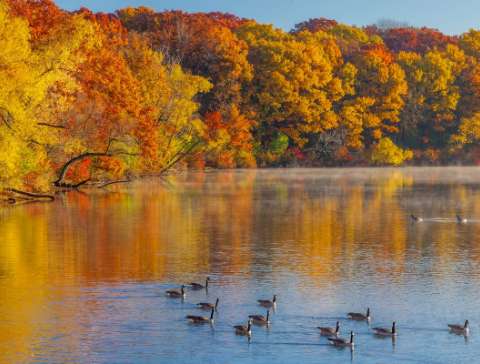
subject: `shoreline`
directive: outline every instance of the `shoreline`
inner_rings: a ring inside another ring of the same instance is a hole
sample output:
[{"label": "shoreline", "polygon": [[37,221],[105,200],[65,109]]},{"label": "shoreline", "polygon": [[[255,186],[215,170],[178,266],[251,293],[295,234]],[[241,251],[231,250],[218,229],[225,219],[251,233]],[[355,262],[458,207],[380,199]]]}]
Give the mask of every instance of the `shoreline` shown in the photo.
[{"label": "shoreline", "polygon": [[373,172],[379,176],[384,172],[392,172],[397,171],[408,172],[435,171],[444,171],[448,170],[457,171],[462,170],[480,172],[480,166],[470,165],[425,166],[417,165],[415,166],[339,166],[317,167],[300,166],[290,167],[270,167],[248,168],[240,168],[224,169],[216,168],[173,170],[163,174],[152,174],[139,176],[131,179],[114,181],[98,181],[93,183],[85,184],[77,188],[68,189],[56,187],[50,191],[44,192],[36,192],[7,188],[0,191],[0,205],[9,206],[15,206],[28,203],[51,202],[56,201],[56,195],[73,192],[80,192],[98,190],[103,190],[107,191],[109,186],[120,185],[129,185],[133,183],[150,180],[161,180],[173,176],[178,176],[190,174],[200,174],[243,173],[262,173],[289,172],[288,174],[293,175],[297,172],[304,173],[326,171],[349,172],[364,172],[370,176]]}]

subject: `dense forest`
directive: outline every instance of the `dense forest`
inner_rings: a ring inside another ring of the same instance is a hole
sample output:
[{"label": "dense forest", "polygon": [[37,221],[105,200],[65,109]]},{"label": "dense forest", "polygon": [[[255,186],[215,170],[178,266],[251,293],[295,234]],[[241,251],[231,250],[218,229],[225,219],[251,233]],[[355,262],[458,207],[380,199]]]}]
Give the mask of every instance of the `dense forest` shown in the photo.
[{"label": "dense forest", "polygon": [[187,13],[179,11],[156,12],[144,7],[118,10],[113,14],[95,13],[83,8],[74,12],[63,11],[50,0],[0,0],[0,187],[7,191],[20,190],[34,192],[127,180],[135,177],[189,168],[245,168],[275,166],[318,166],[480,163],[480,31],[473,30],[458,36],[446,35],[435,29],[410,27],[405,25],[357,27],[322,18],[310,19],[287,31],[225,13]]}]

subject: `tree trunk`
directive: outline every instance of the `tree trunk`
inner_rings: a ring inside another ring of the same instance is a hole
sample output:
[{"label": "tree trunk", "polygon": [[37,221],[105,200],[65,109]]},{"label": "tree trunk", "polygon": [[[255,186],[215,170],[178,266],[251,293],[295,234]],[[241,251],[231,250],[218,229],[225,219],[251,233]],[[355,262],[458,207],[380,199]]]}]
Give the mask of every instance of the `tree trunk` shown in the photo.
[{"label": "tree trunk", "polygon": [[77,162],[81,161],[87,158],[111,156],[108,152],[88,152],[83,154],[82,154],[71,159],[63,165],[58,174],[58,177],[54,184],[56,187],[65,188],[77,188],[86,183],[89,182],[89,179],[76,184],[70,184],[64,182],[65,177],[70,167]]}]

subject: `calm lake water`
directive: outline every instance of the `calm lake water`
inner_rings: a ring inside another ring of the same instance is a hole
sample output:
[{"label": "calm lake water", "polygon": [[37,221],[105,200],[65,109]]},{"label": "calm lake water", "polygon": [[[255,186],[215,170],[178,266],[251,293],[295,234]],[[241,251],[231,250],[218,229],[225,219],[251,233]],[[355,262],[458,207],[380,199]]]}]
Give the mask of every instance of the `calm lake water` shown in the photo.
[{"label": "calm lake water", "polygon": [[[55,203],[18,206],[0,209],[0,363],[308,363],[478,363],[480,354],[480,168],[441,168],[437,169],[353,169],[236,171],[195,173],[110,187],[108,191],[64,194]],[[258,298],[270,298],[277,293],[278,305],[269,329],[254,327],[251,342],[235,335],[231,325],[244,324],[248,314],[267,313],[255,304]],[[399,333],[397,340],[374,338],[367,324],[347,321],[346,312],[363,310],[372,307],[372,326],[389,326],[396,319]],[[330,347],[315,326],[332,325],[339,319],[343,336],[355,330],[357,346],[353,352]],[[183,318],[188,314],[205,314],[193,307],[196,302],[213,301],[219,296],[221,302],[214,326],[191,326]],[[184,303],[165,297],[165,290],[178,287],[182,282],[203,281],[207,275],[211,277],[210,291],[188,292]],[[448,333],[446,323],[462,323],[468,318],[471,323],[470,339]],[[425,217],[423,224],[410,223],[410,212]],[[472,220],[467,224],[456,224],[456,212]]]}]

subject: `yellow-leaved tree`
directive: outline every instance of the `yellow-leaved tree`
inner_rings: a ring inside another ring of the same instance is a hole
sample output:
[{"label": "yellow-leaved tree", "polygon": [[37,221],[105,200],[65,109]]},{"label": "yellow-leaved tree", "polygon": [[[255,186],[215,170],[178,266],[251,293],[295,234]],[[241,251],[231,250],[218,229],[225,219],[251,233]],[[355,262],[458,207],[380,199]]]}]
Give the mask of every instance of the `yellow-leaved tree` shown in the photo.
[{"label": "yellow-leaved tree", "polygon": [[399,52],[398,61],[406,73],[409,87],[406,97],[406,104],[401,115],[401,135],[403,144],[409,146],[426,146],[443,147],[448,141],[445,131],[455,126],[456,110],[461,96],[459,88],[456,83],[459,76],[465,67],[465,54],[457,47],[449,44],[445,50],[432,50],[423,55],[411,52]]},{"label": "yellow-leaved tree", "polygon": [[371,160],[374,164],[381,165],[393,165],[395,166],[402,165],[404,162],[413,158],[413,152],[409,150],[404,150],[396,145],[391,139],[387,137],[383,137],[377,143],[373,145],[371,153]]},{"label": "yellow-leaved tree", "polygon": [[400,113],[404,105],[403,97],[407,92],[407,85],[404,72],[398,64],[394,62],[393,57],[383,45],[368,47],[353,56],[352,62],[358,70],[355,84],[356,90],[355,97],[345,101],[344,120],[348,125],[356,125],[352,117],[361,120],[363,132],[360,136],[357,125],[352,131],[350,141],[354,145],[362,144],[368,146],[381,138],[386,134],[397,132],[400,119]]},{"label": "yellow-leaved tree", "polygon": [[146,40],[137,35],[133,34],[123,52],[129,65],[139,83],[143,111],[143,117],[137,129],[136,134],[143,159],[143,168],[158,171],[166,170],[201,147],[205,131],[205,125],[198,114],[199,104],[195,100],[196,95],[208,92],[211,87],[210,82],[201,76],[194,76],[182,70],[181,66],[175,63],[165,63],[163,54],[154,50],[148,46]]},{"label": "yellow-leaved tree", "polygon": [[59,132],[57,128],[46,127],[66,101],[65,97],[52,97],[55,87],[61,87],[63,95],[76,86],[68,71],[77,62],[75,52],[81,45],[84,39],[88,39],[90,28],[80,19],[73,16],[67,30],[62,35],[32,46],[30,29],[26,20],[12,15],[6,2],[0,0],[0,85],[0,152],[0,186],[7,187],[25,188],[31,190],[48,189],[52,170],[47,153],[50,146],[59,140]]},{"label": "yellow-leaved tree", "polygon": [[458,149],[464,146],[471,146],[477,144],[480,140],[480,113],[476,113],[471,117],[467,118],[463,118],[460,123],[457,133],[451,136],[450,142],[454,148],[454,149]]},{"label": "yellow-leaved tree", "polygon": [[248,103],[259,124],[257,128],[257,136],[266,154],[271,154],[269,150],[275,147],[286,134],[292,145],[303,146],[307,141],[307,133],[319,133],[337,126],[337,116],[333,109],[333,102],[342,96],[341,81],[335,76],[335,66],[330,43],[323,42],[324,34],[305,32],[290,34],[269,25],[261,25],[251,22],[237,29],[237,35],[249,45],[249,61],[254,67],[254,78],[247,86],[249,95]]},{"label": "yellow-leaved tree", "polygon": [[337,24],[328,29],[328,33],[332,35],[341,50],[346,63],[340,74],[347,95],[337,104],[337,113],[339,117],[339,128],[344,135],[344,146],[350,149],[359,149],[368,148],[371,144],[375,143],[384,136],[398,131],[399,116],[404,104],[403,96],[408,92],[404,71],[395,61],[393,56],[383,43],[382,39],[377,35],[368,34],[365,30],[352,26]]}]

